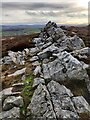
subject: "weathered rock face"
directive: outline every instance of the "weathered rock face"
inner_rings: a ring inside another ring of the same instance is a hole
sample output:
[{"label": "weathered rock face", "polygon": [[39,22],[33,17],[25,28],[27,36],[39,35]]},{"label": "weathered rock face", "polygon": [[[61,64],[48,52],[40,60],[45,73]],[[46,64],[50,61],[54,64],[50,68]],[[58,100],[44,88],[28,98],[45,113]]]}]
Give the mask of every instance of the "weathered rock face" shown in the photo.
[{"label": "weathered rock face", "polygon": [[37,89],[36,89],[32,98],[30,106],[27,108],[32,108],[31,111],[35,116],[33,116],[37,119],[40,118],[44,119],[42,118],[54,118],[55,120],[56,116],[54,112],[53,107],[53,106],[50,99],[50,95],[45,85],[40,84]]},{"label": "weathered rock face", "polygon": [[50,118],[57,119],[63,119],[63,120],[67,119],[71,120],[73,119],[77,120],[79,118],[78,113],[81,113],[87,111],[89,112],[90,111],[90,107],[89,105],[82,96],[78,97],[73,97],[73,95],[70,90],[65,87],[66,86],[61,85],[58,83],[54,81],[50,81],[52,82],[49,82],[47,86],[40,84],[38,86],[36,90],[35,91],[30,104],[28,107],[28,108],[36,119],[40,118],[45,119],[45,118],[50,119]]},{"label": "weathered rock face", "polygon": [[58,58],[53,61],[46,64],[44,64],[42,65],[43,69],[44,77],[46,79],[51,78],[58,81],[63,80],[63,81],[66,80],[75,80],[73,79],[80,80],[89,79],[87,74],[86,71],[85,69],[84,71],[82,64],[75,58],[70,54],[66,52],[62,52],[60,55],[60,53],[55,55],[58,57]]}]

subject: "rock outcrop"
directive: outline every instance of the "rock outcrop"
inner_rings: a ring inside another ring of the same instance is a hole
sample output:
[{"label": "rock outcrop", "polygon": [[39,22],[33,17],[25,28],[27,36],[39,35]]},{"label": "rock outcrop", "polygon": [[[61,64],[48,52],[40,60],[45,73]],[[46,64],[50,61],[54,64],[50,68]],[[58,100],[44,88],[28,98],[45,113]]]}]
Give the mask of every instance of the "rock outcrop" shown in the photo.
[{"label": "rock outcrop", "polygon": [[28,107],[28,110],[32,110],[31,111],[33,115],[33,118],[37,120],[40,119],[45,119],[45,118],[49,120],[50,118],[58,120],[59,119],[63,119],[63,120],[67,119],[71,120],[75,119],[76,120],[79,118],[79,113],[82,113],[88,111],[86,112],[90,112],[90,107],[89,105],[83,97],[83,96],[74,97],[70,90],[65,87],[66,86],[61,85],[58,83],[54,81],[50,81],[52,82],[49,82],[47,86],[43,85],[40,83],[34,93],[32,98],[31,102]]},{"label": "rock outcrop", "polygon": [[[13,63],[16,65],[22,65],[24,66],[27,61],[31,63],[34,77],[32,88],[35,90],[27,109],[28,112],[26,116],[26,120],[28,120],[30,115],[32,115],[32,119],[38,120],[45,119],[50,120],[48,119],[63,120],[77,120],[80,118],[80,114],[85,113],[90,113],[90,107],[89,103],[85,100],[84,96],[80,95],[76,95],[69,89],[65,86],[64,82],[67,83],[73,83],[74,85],[73,81],[77,82],[78,83],[80,81],[86,85],[87,85],[87,90],[90,95],[90,73],[86,70],[90,70],[89,61],[90,54],[89,51],[90,48],[86,47],[82,39],[80,38],[76,35],[72,37],[68,37],[61,28],[56,25],[56,23],[49,21],[46,25],[41,31],[38,38],[34,38],[32,41],[35,47],[31,48],[27,48],[22,51],[15,52],[11,51],[8,51],[8,55],[4,57],[0,60],[1,64],[7,65],[11,65]],[[2,113],[3,115],[2,119],[11,118],[13,119],[18,117],[18,114],[20,109],[19,108],[23,103],[22,97],[19,96],[19,98],[13,95],[19,93],[17,92],[12,94],[11,89],[13,88],[7,89],[9,92],[7,93],[4,89],[0,94],[0,102],[1,100],[1,96],[3,91],[5,92],[3,95],[3,109]],[[21,75],[23,80],[23,74],[25,75],[27,67],[24,67],[24,68],[17,71],[12,74],[7,75],[7,77]],[[15,115],[12,115],[11,111],[14,112]],[[6,76],[2,76],[3,79]],[[16,113],[15,109],[17,109]],[[1,118],[1,114],[0,112],[0,116]],[[22,85],[24,84],[19,84]]]}]

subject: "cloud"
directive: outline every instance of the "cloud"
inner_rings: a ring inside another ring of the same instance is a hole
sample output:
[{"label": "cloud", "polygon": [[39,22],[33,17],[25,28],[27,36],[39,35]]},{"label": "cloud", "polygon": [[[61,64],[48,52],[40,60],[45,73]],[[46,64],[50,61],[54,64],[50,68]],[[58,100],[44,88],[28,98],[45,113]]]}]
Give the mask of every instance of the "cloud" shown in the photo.
[{"label": "cloud", "polygon": [[72,21],[74,21],[73,19],[78,19],[76,20],[80,19],[82,22],[84,17],[85,19],[87,16],[86,11],[87,13],[87,9],[83,7],[81,7],[77,4],[72,2],[65,2],[65,0],[63,0],[63,2],[56,3],[37,2],[31,3],[33,2],[5,2],[2,4],[3,10],[3,21],[6,22],[19,22],[17,21],[24,22],[28,22],[33,23],[31,22],[35,23],[38,22],[36,23],[42,22],[40,23],[45,22],[51,20],[57,22],[66,22],[70,20],[72,18]]},{"label": "cloud", "polygon": [[34,3],[26,2],[28,3],[22,2],[6,2],[2,3],[3,10],[4,9],[17,9],[21,10],[19,9],[23,10],[22,9],[27,10],[31,9],[29,10],[36,10],[40,9],[38,10],[43,9],[47,9],[45,8],[50,9],[56,9],[54,10],[63,9],[72,9],[73,8],[77,10],[82,9],[80,10],[84,10],[87,8],[79,7],[75,2],[73,5],[73,2],[69,3],[68,2],[66,3],[67,2],[55,3],[42,3],[44,2],[38,3]]}]

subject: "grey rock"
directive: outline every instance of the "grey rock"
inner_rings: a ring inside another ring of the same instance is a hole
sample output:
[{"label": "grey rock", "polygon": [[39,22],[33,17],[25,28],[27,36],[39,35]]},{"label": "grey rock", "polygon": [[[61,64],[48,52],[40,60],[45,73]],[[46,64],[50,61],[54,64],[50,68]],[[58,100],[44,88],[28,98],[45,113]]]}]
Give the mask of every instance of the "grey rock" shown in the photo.
[{"label": "grey rock", "polygon": [[82,59],[88,60],[90,56],[90,48],[88,47],[86,47],[79,50],[76,50],[71,53],[74,57],[78,57],[79,59],[84,60]]},{"label": "grey rock", "polygon": [[56,41],[58,42],[60,48],[63,48],[65,50],[74,51],[75,50],[79,50],[85,47],[85,45],[82,39],[80,38],[76,35],[73,37],[68,37],[65,35],[64,35]]},{"label": "grey rock", "polygon": [[31,48],[30,51],[30,55],[33,56],[35,55],[40,51],[38,47],[34,47],[36,48]]},{"label": "grey rock", "polygon": [[7,120],[8,119],[15,120],[13,119],[18,120],[20,117],[20,109],[15,107],[13,108],[12,109],[8,111],[4,111],[0,113],[0,119],[2,120]]},{"label": "grey rock", "polygon": [[48,37],[46,40],[47,42],[52,43],[53,41],[52,37]]},{"label": "grey rock", "polygon": [[44,77],[45,79],[52,78],[52,79],[57,81],[68,80],[66,79],[71,80],[75,80],[73,79],[78,80],[83,80],[87,79],[87,80],[89,79],[87,73],[85,69],[83,69],[83,67],[81,63],[69,53],[65,52],[61,52],[61,53],[55,55],[58,57],[58,58],[53,61],[46,64],[44,64],[42,65]]},{"label": "grey rock", "polygon": [[52,53],[55,51],[59,51],[59,48],[57,47],[53,44],[52,45],[48,47],[41,52],[40,52],[37,54],[40,59],[43,60],[41,59],[46,59],[52,56]]},{"label": "grey rock", "polygon": [[35,38],[34,37],[33,42],[37,44],[42,42],[42,39],[40,38]]},{"label": "grey rock", "polygon": [[37,66],[34,71],[34,73],[33,71],[34,75],[42,74],[41,69],[41,67],[39,66]]},{"label": "grey rock", "polygon": [[37,46],[40,50],[41,48],[44,44],[44,42],[39,42],[41,43],[35,44],[36,48]]},{"label": "grey rock", "polygon": [[24,86],[24,85],[23,81],[22,83],[16,83],[12,85],[12,87],[23,86]]},{"label": "grey rock", "polygon": [[0,94],[0,102],[5,100],[7,96],[11,96],[18,95],[22,92],[12,92],[13,87],[9,87],[11,88],[7,88],[1,91]]},{"label": "grey rock", "polygon": [[3,63],[6,64],[11,64],[12,62],[12,61],[11,57],[7,56],[6,55],[3,59]]},{"label": "grey rock", "polygon": [[84,98],[83,96],[79,96],[77,97],[73,97],[72,100],[75,106],[78,113],[81,113],[90,112],[90,106]]},{"label": "grey rock", "polygon": [[77,120],[79,117],[75,109],[73,102],[71,101],[71,97],[73,97],[73,95],[70,90],[65,87],[66,86],[61,85],[58,83],[54,81],[51,81],[47,86],[40,84],[39,85],[35,91],[31,100],[31,102],[28,107],[28,110],[31,111],[32,115],[37,118],[38,118],[38,117],[43,119],[47,118],[49,120],[50,118],[57,119],[63,119],[63,120],[67,119],[71,120],[73,119]]},{"label": "grey rock", "polygon": [[32,63],[33,66],[37,66],[41,65],[41,63],[37,61],[36,61]]},{"label": "grey rock", "polygon": [[57,28],[57,26],[55,22],[52,22],[50,21],[46,24],[45,29],[46,30],[50,28],[53,27]]},{"label": "grey rock", "polygon": [[50,93],[51,94],[55,94],[53,93],[58,94],[59,97],[73,97],[73,96],[72,92],[63,85],[61,85],[57,82],[52,80],[52,81],[49,82],[47,86]]},{"label": "grey rock", "polygon": [[4,58],[0,58],[0,65],[4,64]]},{"label": "grey rock", "polygon": [[14,107],[19,107],[23,106],[23,98],[20,96],[16,97],[14,96],[11,96],[7,97],[4,101],[3,106],[3,110],[6,111],[7,111],[13,108]]},{"label": "grey rock", "polygon": [[24,69],[18,70],[12,74],[8,75],[8,77],[20,75],[25,73],[26,69],[27,68],[22,68]]},{"label": "grey rock", "polygon": [[52,82],[48,83],[47,87],[48,87],[49,92],[51,96],[51,100],[52,100],[54,106],[54,110],[57,116],[57,118],[68,119],[70,120],[75,119],[77,120],[78,116],[73,104],[73,102],[72,102],[70,97],[74,96],[73,95],[70,90],[65,87],[66,86],[61,85],[58,83],[54,81],[50,81]]},{"label": "grey rock", "polygon": [[74,37],[70,38],[70,42],[73,49],[73,50],[77,50],[81,49],[85,47],[85,45],[82,39],[80,38],[76,35]]},{"label": "grey rock", "polygon": [[24,57],[22,53],[23,52],[17,51],[19,52],[8,51],[8,54],[14,63],[17,64],[24,65],[25,62]]},{"label": "grey rock", "polygon": [[43,118],[41,119],[47,118],[48,119],[52,118],[55,119],[56,117],[55,113],[54,112],[53,107],[51,102],[49,93],[45,85],[39,84],[39,85],[35,91],[32,98],[31,102],[28,107],[28,111],[29,109],[35,118],[36,116],[36,120],[38,118]]},{"label": "grey rock", "polygon": [[59,40],[59,38],[64,36],[64,33],[62,29],[60,28],[58,28],[52,27],[48,29],[47,32],[51,38],[53,38],[54,41],[57,41],[58,38]]},{"label": "grey rock", "polygon": [[38,56],[33,56],[30,60],[31,62],[36,61],[39,59]]},{"label": "grey rock", "polygon": [[35,87],[39,85],[40,83],[45,84],[45,82],[43,78],[34,78],[33,87]]},{"label": "grey rock", "polygon": [[[53,43],[51,42],[49,42],[47,43],[42,46],[41,45],[41,49],[44,49],[48,47]],[[49,40],[48,39],[48,41],[49,41]]]},{"label": "grey rock", "polygon": [[17,59],[16,58],[17,54],[15,52],[9,51],[8,50],[8,54],[11,58],[14,63],[17,63]]},{"label": "grey rock", "polygon": [[25,49],[24,50],[26,55],[29,55],[29,51],[30,52],[28,48],[27,48]]}]

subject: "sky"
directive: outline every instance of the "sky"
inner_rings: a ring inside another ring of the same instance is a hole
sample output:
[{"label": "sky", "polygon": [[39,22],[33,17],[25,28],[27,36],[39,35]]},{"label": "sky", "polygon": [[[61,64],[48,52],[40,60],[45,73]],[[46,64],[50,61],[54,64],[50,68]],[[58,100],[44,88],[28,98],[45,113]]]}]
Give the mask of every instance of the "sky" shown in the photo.
[{"label": "sky", "polygon": [[48,22],[49,21],[53,21],[59,24],[88,24],[88,4],[89,0],[2,0],[1,3],[2,3],[2,7],[1,11],[2,15],[2,18],[0,18],[0,24],[20,24],[44,24]]}]

